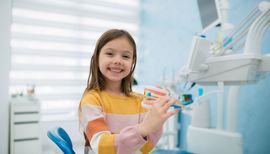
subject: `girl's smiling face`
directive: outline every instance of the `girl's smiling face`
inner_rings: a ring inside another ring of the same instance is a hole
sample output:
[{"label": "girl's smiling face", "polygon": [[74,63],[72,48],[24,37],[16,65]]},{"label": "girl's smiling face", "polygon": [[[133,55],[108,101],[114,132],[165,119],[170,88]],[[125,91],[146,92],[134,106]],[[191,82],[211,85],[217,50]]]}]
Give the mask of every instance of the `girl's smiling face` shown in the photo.
[{"label": "girl's smiling face", "polygon": [[129,75],[133,62],[133,55],[134,50],[130,43],[126,37],[121,37],[110,41],[101,48],[99,56],[99,68],[101,72],[104,76],[107,84],[108,83],[113,82],[117,82],[121,83],[122,79]]}]

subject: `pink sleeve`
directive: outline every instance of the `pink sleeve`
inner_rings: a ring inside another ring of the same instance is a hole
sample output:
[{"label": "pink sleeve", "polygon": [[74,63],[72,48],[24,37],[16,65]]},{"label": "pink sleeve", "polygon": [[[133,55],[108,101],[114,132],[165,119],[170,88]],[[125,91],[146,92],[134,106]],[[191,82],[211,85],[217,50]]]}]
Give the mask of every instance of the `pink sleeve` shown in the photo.
[{"label": "pink sleeve", "polygon": [[149,138],[152,144],[155,146],[158,142],[162,134],[163,130],[163,128],[161,127],[158,129],[156,129],[158,130],[153,133],[149,135]]},{"label": "pink sleeve", "polygon": [[131,126],[127,127],[120,131],[121,132],[117,135],[116,142],[117,150],[117,154],[129,154],[134,152],[142,147],[147,141],[148,140],[144,140],[142,136],[139,134],[138,129],[138,125],[134,126]]},{"label": "pink sleeve", "polygon": [[[146,143],[147,143],[147,140],[144,139],[138,131],[138,125],[134,126],[131,126],[127,127],[122,130],[121,130],[116,139],[116,144],[117,154],[129,154],[134,152],[139,149]],[[149,135],[149,139],[155,147],[162,133],[162,127],[155,132]]]}]

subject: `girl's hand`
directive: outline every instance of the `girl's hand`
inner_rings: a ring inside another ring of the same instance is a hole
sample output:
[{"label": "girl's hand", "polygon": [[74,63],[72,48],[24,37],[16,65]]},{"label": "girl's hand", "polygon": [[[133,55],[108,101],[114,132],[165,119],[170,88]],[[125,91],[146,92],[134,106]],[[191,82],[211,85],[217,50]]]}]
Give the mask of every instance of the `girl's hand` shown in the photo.
[{"label": "girl's hand", "polygon": [[139,125],[138,130],[139,128],[139,132],[144,138],[153,132],[154,132],[163,125],[166,120],[170,117],[175,114],[179,111],[179,109],[175,109],[171,111],[167,111],[171,105],[175,103],[177,101],[176,99],[172,99],[168,97],[163,97],[159,99],[158,99],[156,103],[155,102],[151,109],[147,114],[143,120]]}]

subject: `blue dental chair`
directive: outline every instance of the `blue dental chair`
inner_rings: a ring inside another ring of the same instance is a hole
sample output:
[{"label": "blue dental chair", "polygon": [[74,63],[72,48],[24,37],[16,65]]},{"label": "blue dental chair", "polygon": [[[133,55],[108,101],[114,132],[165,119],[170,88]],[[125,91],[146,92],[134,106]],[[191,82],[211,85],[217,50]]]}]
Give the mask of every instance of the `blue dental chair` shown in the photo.
[{"label": "blue dental chair", "polygon": [[74,149],[73,151],[73,146],[70,138],[66,131],[62,128],[61,127],[57,127],[55,128],[51,128],[53,129],[48,130],[47,135],[63,152],[65,154],[75,154]]}]

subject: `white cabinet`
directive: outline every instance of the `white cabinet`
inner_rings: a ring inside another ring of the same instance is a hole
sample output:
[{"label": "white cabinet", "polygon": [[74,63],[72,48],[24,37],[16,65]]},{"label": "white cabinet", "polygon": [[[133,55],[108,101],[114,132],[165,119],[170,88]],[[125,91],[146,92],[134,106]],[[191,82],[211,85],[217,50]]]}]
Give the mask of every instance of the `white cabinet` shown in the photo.
[{"label": "white cabinet", "polygon": [[40,118],[40,104],[38,100],[36,98],[28,96],[18,96],[14,98],[11,98],[10,103],[10,154],[40,154],[42,153],[41,148],[40,129],[41,131]]}]

